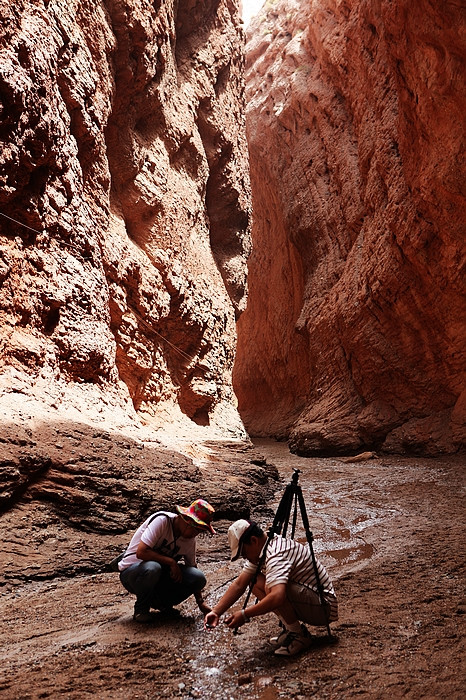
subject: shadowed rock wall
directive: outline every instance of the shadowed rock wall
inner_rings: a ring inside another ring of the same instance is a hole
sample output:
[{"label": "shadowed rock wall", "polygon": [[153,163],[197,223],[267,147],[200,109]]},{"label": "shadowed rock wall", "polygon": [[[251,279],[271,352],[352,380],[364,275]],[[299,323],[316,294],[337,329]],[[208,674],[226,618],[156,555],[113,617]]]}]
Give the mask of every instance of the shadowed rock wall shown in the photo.
[{"label": "shadowed rock wall", "polygon": [[369,447],[434,454],[459,450],[465,445],[465,219],[464,116],[466,112],[465,71],[465,16],[457,0],[434,3],[427,0],[331,0],[304,2],[286,0],[268,3],[249,29],[247,49],[247,125],[254,213],[253,252],[249,265],[250,304],[240,320],[235,382],[241,414],[251,434],[290,437],[292,450],[302,454],[339,453]]},{"label": "shadowed rock wall", "polygon": [[0,324],[1,387],[5,401],[27,396],[54,408],[66,403],[92,416],[121,407],[120,425],[139,416],[155,425],[175,419],[218,428],[228,434],[244,435],[231,388],[231,373],[236,341],[235,317],[244,309],[246,296],[246,260],[249,249],[249,186],[243,117],[243,38],[236,5],[229,0],[101,0],[0,1],[0,179]]}]

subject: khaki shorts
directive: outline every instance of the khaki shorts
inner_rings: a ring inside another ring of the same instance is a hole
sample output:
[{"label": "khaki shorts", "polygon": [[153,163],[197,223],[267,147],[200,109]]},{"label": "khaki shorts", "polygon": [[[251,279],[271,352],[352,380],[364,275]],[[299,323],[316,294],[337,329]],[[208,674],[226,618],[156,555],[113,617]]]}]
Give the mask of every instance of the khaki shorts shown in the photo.
[{"label": "khaki shorts", "polygon": [[287,597],[296,613],[299,620],[314,626],[326,626],[327,622],[331,622],[338,619],[338,604],[335,596],[329,593],[324,593],[324,605],[321,605],[319,595],[313,590],[300,584],[294,583],[288,583],[286,589]]}]

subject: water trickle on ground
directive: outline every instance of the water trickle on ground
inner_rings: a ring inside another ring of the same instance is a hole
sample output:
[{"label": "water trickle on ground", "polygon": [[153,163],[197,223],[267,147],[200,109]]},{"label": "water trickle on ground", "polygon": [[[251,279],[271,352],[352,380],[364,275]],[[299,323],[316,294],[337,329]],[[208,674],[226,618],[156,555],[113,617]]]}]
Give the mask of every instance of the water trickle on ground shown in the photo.
[{"label": "water trickle on ground", "polygon": [[[296,469],[300,470],[298,483],[302,490],[311,530],[314,537],[313,546],[316,554],[324,563],[333,577],[338,573],[369,561],[376,551],[374,545],[366,539],[366,531],[375,528],[392,516],[393,509],[367,503],[367,493],[361,478],[364,473],[370,474],[377,465],[373,462],[358,467],[356,473],[353,465],[346,465],[337,460],[305,458],[290,454],[287,444],[259,438],[253,443],[269,464],[276,466],[281,479],[273,503],[268,504],[270,512],[275,513],[285,489]],[[185,698],[202,697],[207,700],[227,700],[237,696],[238,687],[244,686],[251,690],[251,696],[263,700],[273,700],[284,696],[274,682],[277,663],[267,643],[269,633],[265,632],[258,649],[257,640],[251,644],[251,627],[255,627],[257,637],[257,625],[273,629],[273,616],[267,616],[241,628],[241,633],[235,636],[221,624],[216,630],[203,635],[199,624],[199,645],[192,650],[190,666],[193,673],[193,684]],[[298,541],[307,543],[306,534],[298,511],[295,536]],[[220,586],[209,600],[212,605],[223,593],[229,582]],[[251,512],[251,517],[267,528],[272,524],[273,516],[266,523],[260,515]],[[204,567],[209,580],[219,568],[218,563]],[[245,654],[251,656],[251,665],[246,674],[244,658]],[[239,565],[231,566],[230,578],[241,570]],[[327,640],[324,632],[318,644],[326,644]],[[287,534],[291,534],[291,518]]]},{"label": "water trickle on ground", "polygon": [[[347,465],[336,459],[320,459],[300,457],[289,452],[287,444],[266,439],[255,439],[254,443],[268,461],[276,466],[283,481],[283,487],[277,494],[276,508],[286,485],[291,479],[296,468],[300,471],[298,482],[302,489],[306,510],[314,540],[314,549],[324,557],[328,564],[330,559],[342,564],[352,564],[369,559],[375,552],[374,546],[365,540],[364,532],[386,520],[394,509],[368,504],[365,499],[367,495],[362,483],[355,482],[354,465]],[[372,460],[368,463],[357,466],[357,476],[362,477],[365,471],[372,471],[376,467],[376,460]],[[296,539],[304,544],[307,540],[302,526],[297,528]]]},{"label": "water trickle on ground", "polygon": [[[331,574],[340,603],[340,620],[331,624],[332,638],[321,628],[311,628],[315,641],[307,653],[289,660],[275,657],[268,639],[279,630],[274,615],[263,616],[244,626],[236,637],[221,623],[216,630],[206,631],[193,598],[180,605],[179,619],[159,619],[152,625],[138,625],[132,621],[133,598],[120,586],[117,574],[103,573],[9,583],[0,598],[3,677],[0,694],[5,700],[65,697],[74,700],[92,696],[107,700],[152,700],[156,697],[215,700],[264,700],[316,698],[323,700],[356,696],[366,700],[389,695],[394,700],[409,697],[460,697],[463,684],[458,676],[462,652],[458,624],[466,609],[463,597],[464,567],[464,460],[447,458],[436,460],[395,457],[375,457],[358,463],[337,459],[305,459],[290,454],[285,444],[257,439],[254,453],[276,466],[281,478],[270,504],[252,509],[250,515],[268,529],[294,467],[300,470],[299,479],[314,540],[314,550]],[[226,535],[230,520],[216,522],[217,536],[199,539],[199,564],[207,575],[206,601],[213,606],[242,568],[240,562],[230,563]],[[220,455],[225,446],[209,444],[205,450],[212,468],[228,478],[234,471],[234,462],[215,463],[215,452]],[[31,546],[27,553],[32,571],[41,550]],[[299,517],[296,538],[307,541]],[[81,537],[72,553],[79,559]],[[62,554],[71,543],[64,540]],[[94,540],[96,548],[105,540]],[[15,522],[21,522],[21,509]]]}]

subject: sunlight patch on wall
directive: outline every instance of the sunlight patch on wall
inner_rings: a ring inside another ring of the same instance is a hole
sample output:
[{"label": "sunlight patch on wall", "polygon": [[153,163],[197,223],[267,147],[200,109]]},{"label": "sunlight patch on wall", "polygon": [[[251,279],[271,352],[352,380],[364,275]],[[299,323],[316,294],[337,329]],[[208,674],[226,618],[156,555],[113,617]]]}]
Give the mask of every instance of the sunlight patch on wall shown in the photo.
[{"label": "sunlight patch on wall", "polygon": [[247,27],[253,17],[258,13],[265,1],[266,0],[242,0],[242,15],[245,27]]}]

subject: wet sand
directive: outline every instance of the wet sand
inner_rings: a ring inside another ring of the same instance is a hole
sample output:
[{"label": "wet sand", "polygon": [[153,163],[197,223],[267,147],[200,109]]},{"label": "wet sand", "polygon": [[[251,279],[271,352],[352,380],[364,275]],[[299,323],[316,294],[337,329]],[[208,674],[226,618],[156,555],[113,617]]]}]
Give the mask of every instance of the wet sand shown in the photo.
[{"label": "wet sand", "polygon": [[[288,659],[274,658],[268,639],[277,629],[273,614],[254,620],[234,636],[224,625],[206,633],[193,600],[180,605],[181,618],[143,626],[132,622],[132,600],[113,573],[93,573],[40,581],[11,581],[1,590],[1,656],[0,697],[5,699],[66,698],[202,698],[211,700],[297,698],[438,699],[464,700],[466,684],[464,637],[466,605],[465,581],[464,458],[425,459],[388,456],[350,463],[335,459],[306,459],[290,455],[285,444],[258,439],[256,449],[279,470],[281,478],[274,501],[251,515],[269,526],[284,489],[297,467],[314,541],[314,548],[333,578],[340,605],[340,620],[332,625],[332,639],[324,629],[311,629],[316,638],[312,647],[302,655]],[[199,539],[199,560],[208,578],[207,599],[212,605],[239,571],[240,564],[228,562],[226,535],[229,521],[217,522],[218,536]],[[34,570],[35,552],[31,547],[26,564]],[[65,541],[57,543],[57,554],[69,544]],[[296,537],[305,537],[301,527]]]}]

